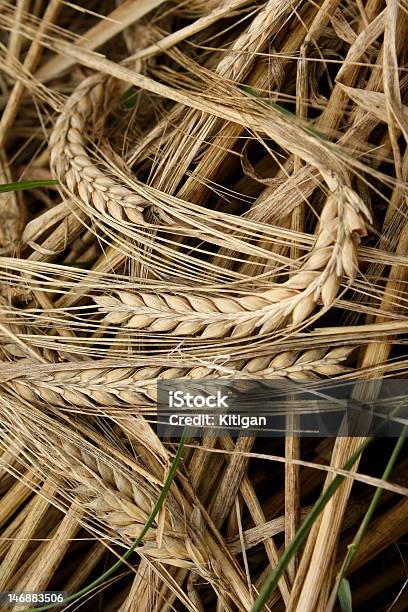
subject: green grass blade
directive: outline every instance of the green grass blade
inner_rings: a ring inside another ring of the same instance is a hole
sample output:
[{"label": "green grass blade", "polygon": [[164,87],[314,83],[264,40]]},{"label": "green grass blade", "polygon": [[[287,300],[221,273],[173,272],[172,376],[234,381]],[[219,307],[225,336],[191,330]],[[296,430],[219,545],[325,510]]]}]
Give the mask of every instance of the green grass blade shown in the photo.
[{"label": "green grass blade", "polygon": [[21,182],[16,182],[4,184],[0,184],[0,193],[10,192],[45,187],[54,185],[58,184],[58,181],[53,179],[40,179],[36,180]]},{"label": "green grass blade", "polygon": [[133,86],[131,86],[122,94],[121,99],[121,103],[127,108],[134,108],[140,95],[140,90],[137,89]]},{"label": "green grass blade", "polygon": [[[259,93],[254,89],[246,85],[242,85],[238,88],[242,91],[253,97],[260,99],[262,103],[266,104],[271,107],[275,109],[281,113],[294,119],[296,118],[296,115],[292,112],[279,104],[266,99],[261,97]],[[310,126],[301,126],[304,131],[322,141],[330,143],[330,139],[326,135]]]},{"label": "green grass blade", "polygon": [[[350,545],[342,574],[343,576],[350,565],[357,550],[366,532],[375,510],[380,500],[383,491],[382,487],[378,487],[375,492],[363,520],[353,541],[352,545]],[[393,451],[382,476],[382,480],[386,481],[389,479],[391,472],[394,467],[405,440],[407,433],[407,428],[404,428],[396,443]]]},{"label": "green grass blade", "polygon": [[[376,508],[380,500],[383,491],[382,487],[378,487],[375,492],[369,506],[357,532],[351,544],[349,545],[347,554],[337,577],[336,581],[330,601],[334,603],[337,592],[340,601],[340,591],[347,572],[366,532],[371,521]],[[382,475],[382,480],[386,481],[388,480],[395,465],[404,443],[408,432],[408,428],[404,427],[398,439],[388,462]]]},{"label": "green grass blade", "polygon": [[[150,516],[139,536],[132,545],[118,561],[91,583],[79,591],[67,597],[64,603],[69,603],[88,593],[93,589],[100,585],[119,569],[122,565],[140,545],[147,532],[149,531],[166,498],[183,454],[187,433],[185,432],[182,436],[175,456],[162,490]],[[54,609],[55,604],[39,607],[26,609],[21,612],[36,612]]]},{"label": "green grass blade", "polygon": [[338,593],[340,605],[342,612],[353,612],[352,603],[352,595],[350,586],[349,582],[345,577],[341,581]]}]

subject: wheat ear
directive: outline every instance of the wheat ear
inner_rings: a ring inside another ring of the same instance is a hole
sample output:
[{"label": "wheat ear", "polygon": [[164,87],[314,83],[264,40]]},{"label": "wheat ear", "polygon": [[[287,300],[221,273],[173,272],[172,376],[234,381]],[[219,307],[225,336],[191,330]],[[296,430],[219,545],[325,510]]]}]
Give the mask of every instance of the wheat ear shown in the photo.
[{"label": "wheat ear", "polygon": [[101,112],[105,107],[107,96],[115,90],[115,81],[108,79],[103,75],[97,74],[86,79],[79,85],[68,101],[63,113],[61,113],[56,123],[50,139],[50,164],[54,174],[71,195],[81,200],[87,206],[91,205],[101,213],[122,221],[127,218],[131,221],[139,223],[143,222],[143,210],[147,202],[126,187],[111,178],[96,165],[89,154],[86,146],[87,136],[100,122]]},{"label": "wheat ear", "polygon": [[[163,464],[156,462],[156,438],[153,431],[145,435],[149,425],[142,419],[133,419],[133,425],[143,439],[143,449],[136,459],[124,451],[108,445],[108,453],[99,447],[99,443],[106,447],[103,438],[95,431],[85,428],[92,438],[92,442],[60,422],[58,410],[54,410],[52,416],[5,392],[0,395],[0,411],[3,421],[13,431],[17,429],[27,451],[26,459],[51,481],[57,477],[59,485],[59,499],[52,501],[59,507],[64,505],[64,500],[69,501],[73,511],[78,508],[78,520],[94,534],[107,536],[126,547],[139,535],[159,497],[165,477],[170,455]],[[201,511],[194,496],[188,486],[184,494],[174,481],[166,498],[166,502],[144,539],[143,546],[138,549],[143,556],[156,561],[192,570],[211,583],[217,591],[222,588],[241,609],[248,609],[250,602],[247,588],[243,580],[238,566],[219,536],[201,519]],[[22,419],[23,424],[21,428],[15,424]]]},{"label": "wheat ear", "polygon": [[328,351],[319,349],[307,350],[302,353],[289,351],[270,357],[258,357],[239,362],[232,362],[225,366],[170,367],[157,366],[141,367],[104,367],[96,364],[93,368],[85,369],[76,364],[73,369],[56,371],[54,366],[49,372],[35,373],[12,378],[9,382],[20,396],[29,401],[45,401],[48,405],[61,406],[71,405],[85,408],[91,406],[93,401],[96,405],[116,406],[119,402],[126,405],[135,406],[157,401],[157,384],[159,380],[181,379],[192,380],[204,378],[240,379],[253,378],[263,380],[285,378],[293,380],[307,380],[321,376],[332,376],[343,373],[347,370],[342,364],[353,349],[346,347],[340,347]]},{"label": "wheat ear", "polygon": [[320,299],[326,308],[332,304],[338,292],[343,277],[354,278],[358,270],[357,246],[359,236],[366,234],[365,218],[369,214],[358,196],[348,186],[342,186],[338,194],[330,194],[321,215],[320,223],[314,246],[299,271],[287,281],[264,292],[237,297],[207,296],[191,293],[175,295],[168,293],[159,294],[144,292],[132,293],[121,291],[114,296],[96,296],[95,301],[106,315],[105,321],[135,329],[144,329],[154,332],[167,332],[180,336],[191,336],[199,333],[202,339],[220,338],[229,335],[233,338],[245,337],[256,330],[261,335],[280,327],[288,318],[296,326],[311,314]]},{"label": "wheat ear", "polygon": [[[62,442],[61,458],[65,463],[64,474],[70,473],[77,484],[74,490],[75,500],[82,509],[86,508],[92,511],[92,518],[103,524],[115,538],[119,537],[124,543],[128,543],[139,535],[159,495],[160,488],[137,476],[133,473],[128,475],[123,471],[118,472],[105,461],[70,443]],[[217,590],[221,588],[234,594],[238,600],[243,597],[242,588],[227,577],[230,572],[220,566],[209,545],[211,537],[206,528],[198,508],[191,509],[187,500],[169,494],[162,515],[147,535],[144,544],[139,550],[147,558],[171,565],[192,570],[211,583]]]},{"label": "wheat ear", "polygon": [[[116,537],[121,536],[124,542],[138,537],[152,510],[160,489],[137,474],[118,468],[112,460],[109,464],[102,456],[95,455],[71,442],[59,440],[58,445],[58,466],[64,466],[65,479],[69,473],[69,479],[73,484],[72,491],[76,502],[83,509],[87,510]],[[176,503],[171,496],[167,501],[165,518],[161,526],[164,534],[163,542],[169,559],[174,555],[177,565],[191,568],[191,563],[184,561],[189,557],[179,533],[185,534],[180,522],[176,525],[169,509]],[[153,528],[146,536],[146,540],[158,540],[158,526],[156,523]]]},{"label": "wheat ear", "polygon": [[[56,419],[45,416],[37,419],[26,414],[26,428],[21,431],[22,439],[30,449],[29,460],[51,479],[58,478],[60,494],[80,510],[78,517],[89,529],[99,534],[105,534],[126,546],[140,534],[161,492],[161,479],[154,475],[139,462],[132,470],[120,457],[110,456],[96,446],[60,424]],[[185,519],[190,507],[187,500],[181,506],[179,496],[173,486],[166,499],[166,505],[145,537],[143,543],[149,543],[149,555],[163,559],[177,566],[191,568],[196,566],[186,547],[186,540],[189,536],[189,524]],[[27,409],[17,398],[13,404],[13,411],[17,404],[23,413]],[[13,419],[13,413],[5,410],[3,416],[5,420]],[[1,397],[3,406],[8,397],[3,393]],[[45,426],[50,429],[46,437],[42,432]]]}]

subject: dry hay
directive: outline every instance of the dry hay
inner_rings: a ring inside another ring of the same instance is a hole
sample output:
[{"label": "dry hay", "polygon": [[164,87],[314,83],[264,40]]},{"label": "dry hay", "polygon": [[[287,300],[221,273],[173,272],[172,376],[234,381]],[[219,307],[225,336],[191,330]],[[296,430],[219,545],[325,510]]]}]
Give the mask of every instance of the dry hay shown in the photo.
[{"label": "dry hay", "polygon": [[[1,499],[0,590],[42,590],[56,586],[74,594],[100,574],[139,537],[165,484],[176,449],[174,441],[158,439],[153,427],[158,380],[232,379],[297,381],[352,380],[405,375],[408,227],[406,223],[408,156],[407,63],[408,7],[405,0],[268,0],[135,0],[87,3],[87,8],[52,0],[45,10],[37,1],[0,2],[1,58],[0,182],[56,179],[59,183],[0,194],[0,352]],[[403,610],[406,573],[403,539],[407,532],[406,459],[401,457],[388,478],[380,479],[393,441],[380,439],[371,443],[351,469],[341,470],[363,440],[344,437],[324,440],[231,438],[225,435],[188,441],[182,461],[164,503],[138,550],[96,589],[102,610],[249,610],[323,488],[339,473],[348,477],[316,520],[305,544],[288,563],[265,610],[311,612],[336,610],[336,576],[378,485],[385,489],[370,528],[348,570],[355,610]],[[381,387],[367,384],[360,391],[373,400]],[[79,609],[95,609],[91,594],[79,600]]]}]

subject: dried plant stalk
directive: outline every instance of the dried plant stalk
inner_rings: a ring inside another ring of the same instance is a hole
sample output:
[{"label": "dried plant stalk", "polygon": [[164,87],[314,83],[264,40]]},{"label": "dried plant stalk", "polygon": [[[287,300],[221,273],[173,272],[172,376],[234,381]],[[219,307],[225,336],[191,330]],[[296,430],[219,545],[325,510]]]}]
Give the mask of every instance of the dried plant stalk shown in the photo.
[{"label": "dried plant stalk", "polygon": [[[141,532],[159,496],[172,460],[173,444],[159,439],[149,424],[157,399],[157,384],[164,380],[284,380],[284,387],[334,378],[346,383],[384,376],[406,376],[407,247],[406,214],[408,155],[405,151],[408,132],[406,57],[407,11],[398,0],[324,0],[312,3],[299,0],[127,0],[123,2],[51,3],[0,1],[1,44],[0,151],[2,182],[20,181],[19,191],[0,194],[0,344],[0,465],[6,469],[0,477],[0,582],[3,590],[44,589],[55,583],[73,593],[107,568],[112,552],[119,556]],[[286,437],[285,445],[265,439],[208,435],[189,442],[166,501],[138,551],[101,589],[100,605],[108,610],[250,610],[269,575],[287,554],[306,509],[323,485],[339,474],[347,477],[311,529],[305,548],[286,565],[265,608],[274,612],[331,612],[333,583],[351,532],[366,509],[373,487],[384,487],[386,499],[351,568],[353,604],[369,606],[379,590],[360,588],[368,560],[371,572],[389,542],[406,534],[406,503],[396,498],[407,493],[403,461],[387,483],[376,477],[383,444],[368,447],[365,474],[340,469],[361,440],[344,438],[322,442]],[[402,609],[395,582],[386,574],[381,602]],[[22,191],[26,181],[56,177],[60,185]],[[401,563],[390,546],[386,554],[392,568]]]}]

